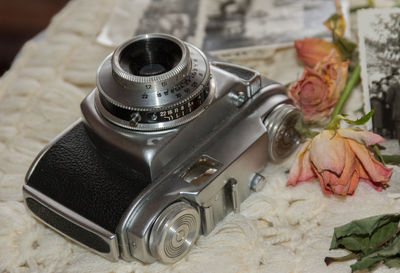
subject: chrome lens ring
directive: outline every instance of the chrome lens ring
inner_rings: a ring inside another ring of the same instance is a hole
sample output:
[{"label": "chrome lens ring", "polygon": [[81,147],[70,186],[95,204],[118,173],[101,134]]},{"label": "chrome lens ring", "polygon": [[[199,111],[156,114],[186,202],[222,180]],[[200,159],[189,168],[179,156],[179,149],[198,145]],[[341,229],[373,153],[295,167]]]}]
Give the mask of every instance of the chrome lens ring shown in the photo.
[{"label": "chrome lens ring", "polygon": [[198,238],[200,230],[200,217],[198,212],[188,203],[181,201],[180,202],[174,203],[165,209],[158,217],[155,222],[151,231],[149,242],[149,247],[152,255],[164,263],[173,263],[184,257]]},{"label": "chrome lens ring", "polygon": [[215,83],[213,79],[210,79],[209,85],[205,86],[197,96],[188,101],[185,101],[179,105],[178,105],[167,108],[156,109],[154,108],[148,111],[132,110],[126,110],[133,116],[136,112],[139,117],[146,117],[149,119],[153,119],[152,122],[143,123],[143,120],[139,120],[142,122],[136,122],[133,120],[125,120],[112,114],[106,109],[101,101],[101,96],[99,92],[96,92],[95,97],[95,106],[98,112],[109,121],[114,124],[123,128],[141,131],[157,131],[169,129],[182,125],[192,120],[198,116],[210,105],[215,93]]},{"label": "chrome lens ring", "polygon": [[134,88],[137,90],[145,91],[149,89],[172,87],[187,76],[191,69],[191,62],[188,49],[184,42],[170,35],[164,34],[147,34],[137,36],[118,47],[113,54],[111,60],[112,70],[115,78],[121,82],[125,86]]},{"label": "chrome lens ring", "polygon": [[300,144],[301,138],[300,133],[296,130],[295,126],[301,115],[300,111],[292,105],[288,104],[280,104],[274,108],[270,114],[264,119],[264,124],[267,130],[269,143],[268,144],[268,152],[270,160],[276,162],[281,160],[285,158],[291,154],[296,148]]},{"label": "chrome lens ring", "polygon": [[[169,35],[161,34],[151,34],[137,37],[120,46],[115,52],[104,60],[97,73],[97,82],[96,107],[99,113],[109,121],[124,128],[142,131],[152,131],[172,128],[188,122],[201,113],[211,102],[214,93],[209,64],[204,54],[195,47]],[[162,51],[164,44],[167,51],[171,53],[172,57]],[[134,75],[143,73],[147,75]],[[154,73],[157,75],[148,75]]]}]

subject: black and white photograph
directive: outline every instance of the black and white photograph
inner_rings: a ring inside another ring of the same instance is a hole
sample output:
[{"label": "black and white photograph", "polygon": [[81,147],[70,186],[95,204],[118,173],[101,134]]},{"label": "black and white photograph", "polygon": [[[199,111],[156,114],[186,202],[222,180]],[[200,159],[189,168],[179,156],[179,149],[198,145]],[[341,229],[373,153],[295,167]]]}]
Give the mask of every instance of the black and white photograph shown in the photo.
[{"label": "black and white photograph", "polygon": [[152,0],[142,15],[137,28],[135,35],[143,34],[151,32],[156,33],[167,33],[186,41],[194,41],[196,34],[198,22],[198,13],[201,0],[191,0],[190,2],[183,0]]},{"label": "black and white photograph", "polygon": [[126,40],[127,38],[146,33],[166,33],[177,37],[183,40],[188,41],[200,47],[203,40],[205,15],[203,7],[205,1],[197,0],[186,1],[184,0],[119,0],[102,31],[96,41],[109,46],[115,46]]},{"label": "black and white photograph", "polygon": [[[252,0],[194,0],[190,1],[178,0],[139,0],[135,1],[131,0],[119,0],[101,33],[97,38],[98,42],[110,46],[114,46],[124,41],[127,37],[150,32],[167,33],[190,42],[206,51],[286,43],[309,36],[318,37],[329,37],[330,31],[321,23],[335,12],[335,5],[333,0],[286,0],[282,1],[276,0],[272,1]],[[345,16],[348,16],[347,0],[341,1]]]},{"label": "black and white photograph", "polygon": [[400,59],[400,35],[399,31],[400,25],[400,9],[372,9],[359,11],[358,15],[359,37],[360,59],[362,70],[362,83],[364,95],[364,110],[367,114],[373,108],[374,114],[368,126],[376,133],[388,138],[400,139],[400,98],[400,71],[399,67]]},{"label": "black and white photograph", "polygon": [[219,0],[217,1],[207,1],[207,21],[205,31],[205,35],[202,48],[207,51],[230,48],[236,48],[267,44],[276,44],[288,42],[308,36],[325,37],[329,36],[329,32],[321,23],[335,11],[334,1],[326,0],[321,1],[311,0],[287,0],[283,1],[277,0],[273,1],[251,0]]}]

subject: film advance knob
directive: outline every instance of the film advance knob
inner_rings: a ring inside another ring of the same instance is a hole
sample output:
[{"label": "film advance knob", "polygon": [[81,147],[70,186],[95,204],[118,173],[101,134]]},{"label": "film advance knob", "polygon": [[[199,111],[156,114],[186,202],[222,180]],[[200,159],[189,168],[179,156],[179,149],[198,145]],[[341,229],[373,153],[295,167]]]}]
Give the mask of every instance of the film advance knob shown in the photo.
[{"label": "film advance knob", "polygon": [[173,263],[184,257],[198,238],[200,229],[200,217],[197,211],[188,203],[180,201],[169,206],[164,210],[161,213],[157,218],[152,228],[150,236],[149,244],[152,255],[164,263]]}]

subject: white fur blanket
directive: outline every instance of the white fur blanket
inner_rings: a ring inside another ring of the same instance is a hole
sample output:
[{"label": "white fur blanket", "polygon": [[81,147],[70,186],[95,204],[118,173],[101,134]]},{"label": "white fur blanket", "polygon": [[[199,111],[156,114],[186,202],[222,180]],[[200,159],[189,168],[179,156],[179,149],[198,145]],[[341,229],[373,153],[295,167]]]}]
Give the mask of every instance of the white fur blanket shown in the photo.
[{"label": "white fur blanket", "polygon": [[[303,183],[295,187],[286,188],[287,171],[294,157],[278,166],[270,165],[264,172],[268,183],[262,192],[254,194],[242,204],[240,214],[231,214],[206,237],[202,236],[187,256],[176,264],[168,265],[156,263],[147,266],[139,262],[127,263],[123,261],[112,263],[80,247],[42,225],[28,214],[22,203],[22,188],[25,174],[31,162],[44,145],[81,115],[79,105],[82,99],[95,86],[95,72],[102,59],[113,50],[97,44],[95,40],[114,4],[113,0],[72,1],[55,17],[41,40],[27,42],[13,66],[0,80],[0,272],[350,272],[350,262],[326,266],[323,260],[326,255],[343,255],[343,251],[329,251],[333,228],[355,219],[383,213],[398,212],[400,207],[399,175],[397,167],[390,183],[391,189],[379,193],[362,182],[354,196],[344,198],[323,195],[317,182]],[[349,104],[359,106],[361,92],[355,92]],[[381,266],[376,272],[396,272]],[[294,79],[298,77],[295,73],[286,77]],[[391,142],[393,149],[398,149],[396,142]],[[275,70],[275,74],[286,74],[280,70]],[[291,53],[285,61],[293,58]]]}]

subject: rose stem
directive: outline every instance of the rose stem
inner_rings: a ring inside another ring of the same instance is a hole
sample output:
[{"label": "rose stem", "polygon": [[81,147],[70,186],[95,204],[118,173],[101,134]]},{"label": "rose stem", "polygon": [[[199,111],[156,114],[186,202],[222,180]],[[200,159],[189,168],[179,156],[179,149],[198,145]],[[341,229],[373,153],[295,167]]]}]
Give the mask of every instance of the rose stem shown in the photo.
[{"label": "rose stem", "polygon": [[351,253],[347,255],[342,257],[325,257],[324,261],[328,267],[331,263],[336,262],[341,262],[346,261],[360,257],[358,256],[360,255],[353,253]]},{"label": "rose stem", "polygon": [[358,62],[348,80],[344,89],[339,99],[338,103],[337,103],[331,116],[331,120],[335,118],[334,117],[340,113],[344,105],[344,104],[351,93],[356,84],[358,83],[360,79],[360,75],[361,67],[359,63]]}]

